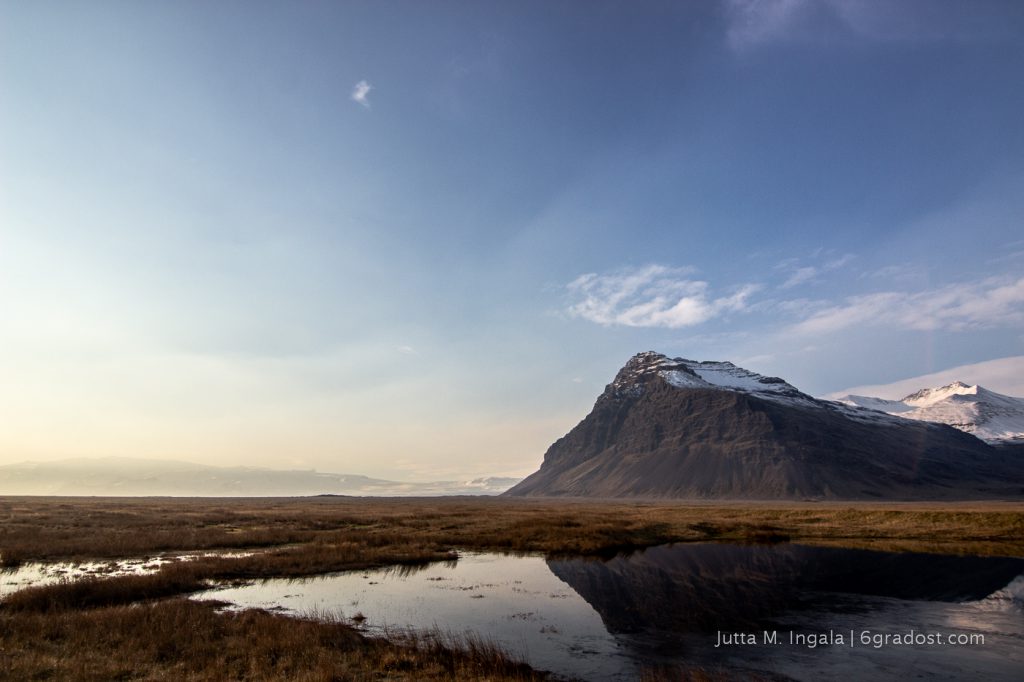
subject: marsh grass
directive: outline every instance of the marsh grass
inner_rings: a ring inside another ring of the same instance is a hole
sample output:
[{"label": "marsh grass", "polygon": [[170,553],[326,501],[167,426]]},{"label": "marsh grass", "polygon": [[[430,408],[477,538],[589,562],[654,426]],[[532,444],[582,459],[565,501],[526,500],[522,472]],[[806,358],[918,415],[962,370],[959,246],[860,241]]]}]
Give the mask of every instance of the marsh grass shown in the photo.
[{"label": "marsh grass", "polygon": [[490,639],[473,633],[461,634],[436,628],[428,632],[419,632],[412,630],[385,630],[385,640],[438,659],[446,669],[458,665],[458,657],[465,657],[461,668],[475,679],[484,678],[497,670],[515,674],[523,674],[530,670],[528,666]]},{"label": "marsh grass", "polygon": [[107,578],[91,576],[79,579],[25,588],[8,595],[0,604],[0,614],[31,612],[53,613],[131,603],[173,596],[200,590],[205,586],[192,567],[186,564],[169,564],[155,573],[146,575],[130,575]]},{"label": "marsh grass", "polygon": [[943,508],[924,505],[711,505],[475,499],[357,499],[335,498],[251,500],[0,498],[0,514],[9,521],[0,529],[0,555],[7,566],[30,560],[119,557],[163,550],[261,549],[245,556],[205,556],[166,564],[153,574],[90,578],[21,590],[0,603],[6,611],[50,611],[111,606],[199,591],[214,581],[306,576],[345,570],[417,565],[456,558],[455,549],[607,556],[656,544],[691,541],[776,542],[791,541],[873,549],[1019,556],[1024,553],[1024,513],[1019,505],[979,504]]},{"label": "marsh grass", "polygon": [[261,611],[219,612],[211,605],[175,599],[136,607],[114,607],[43,614],[0,614],[0,678],[14,680],[44,679],[63,680],[353,680],[542,680],[543,676],[504,656],[498,648],[485,642],[442,641],[431,638],[408,639],[398,644],[365,637],[338,619],[309,620],[280,616]]},{"label": "marsh grass", "polygon": [[493,498],[282,498],[278,499],[86,498],[6,498],[0,498],[0,563],[13,567],[22,562],[67,559],[120,558],[164,552],[300,547],[302,553],[348,551],[405,546],[414,555],[423,547],[578,554],[606,554],[669,542],[690,541],[791,541],[968,543],[985,553],[1019,555],[1024,553],[1024,505],[1017,503],[858,503],[750,503],[594,502]]},{"label": "marsh grass", "polygon": [[763,676],[749,671],[740,676],[734,671],[728,671],[724,669],[695,666],[689,667],[674,665],[665,665],[661,666],[648,666],[641,671],[639,682],[733,682],[740,680],[747,682],[770,682],[778,678]]},{"label": "marsh grass", "polygon": [[[437,634],[395,636],[396,642],[367,639],[339,616],[299,620],[257,611],[223,612],[176,597],[221,581],[304,576],[338,571],[393,566],[411,570],[428,562],[455,559],[455,550],[468,550],[606,556],[667,542],[795,542],[875,549],[1024,556],[1024,505],[1012,503],[907,504],[791,503],[673,503],[473,498],[411,499],[306,498],[258,499],[172,499],[22,498],[0,498],[0,564],[9,568],[23,562],[147,557],[156,553],[255,550],[244,556],[204,556],[168,562],[152,574],[89,578],[20,590],[0,601],[0,679],[138,680],[381,680],[542,679],[489,642]],[[644,673],[647,681],[723,679],[714,670],[664,669]]]}]

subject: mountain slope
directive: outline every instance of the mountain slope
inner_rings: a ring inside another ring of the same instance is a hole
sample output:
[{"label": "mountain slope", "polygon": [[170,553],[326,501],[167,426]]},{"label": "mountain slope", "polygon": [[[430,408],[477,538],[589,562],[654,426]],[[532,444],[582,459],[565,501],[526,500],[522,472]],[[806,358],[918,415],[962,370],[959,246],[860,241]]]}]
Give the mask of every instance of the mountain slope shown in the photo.
[{"label": "mountain slope", "polygon": [[948,426],[904,419],[879,412],[812,398],[781,379],[762,376],[727,363],[690,361],[648,352],[633,357],[606,388],[587,417],[550,447],[539,470],[508,491],[507,495],[617,497],[773,499],[829,498],[838,499],[938,499],[1020,495],[1024,478],[1010,458],[976,438]]},{"label": "mountain slope", "polygon": [[1024,399],[1003,395],[976,385],[970,385],[957,381],[941,387],[922,389],[898,401],[854,395],[849,395],[839,398],[838,402],[898,415],[903,418],[947,424],[978,437],[990,443],[1007,444],[1024,441]]}]

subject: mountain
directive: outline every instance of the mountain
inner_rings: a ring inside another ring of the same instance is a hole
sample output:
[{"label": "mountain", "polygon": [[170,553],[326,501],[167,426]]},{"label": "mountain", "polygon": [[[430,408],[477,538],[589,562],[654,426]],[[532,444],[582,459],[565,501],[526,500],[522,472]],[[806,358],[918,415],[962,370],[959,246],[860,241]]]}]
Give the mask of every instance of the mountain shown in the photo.
[{"label": "mountain", "polygon": [[1005,395],[1014,396],[1024,396],[1024,355],[1018,355],[952,367],[929,373],[884,384],[872,384],[855,386],[823,396],[833,400],[848,394],[867,396],[878,396],[892,400],[896,400],[914,392],[925,386],[944,386],[959,380],[964,380],[969,384],[977,384]]},{"label": "mountain", "polygon": [[591,413],[547,450],[539,470],[505,493],[514,496],[550,496],[751,499],[942,499],[1020,496],[1024,491],[1024,473],[1014,457],[950,426],[906,419],[880,412],[811,397],[779,378],[763,376],[726,362],[697,362],[646,351],[631,358],[598,398]]},{"label": "mountain", "polygon": [[1004,395],[978,386],[956,381],[942,387],[921,389],[899,400],[887,400],[856,395],[847,395],[837,399],[840,403],[876,410],[905,418],[947,424],[994,444],[1007,444],[1024,443],[1024,399]]},{"label": "mountain", "polygon": [[517,483],[519,479],[495,477],[478,478],[470,480],[409,483],[370,478],[365,476],[322,473],[310,470],[277,470],[249,467],[219,467],[169,460],[147,460],[127,458],[81,458],[58,461],[30,462],[0,466],[0,494],[23,495],[178,496],[302,496],[328,494],[373,496],[496,495]]}]

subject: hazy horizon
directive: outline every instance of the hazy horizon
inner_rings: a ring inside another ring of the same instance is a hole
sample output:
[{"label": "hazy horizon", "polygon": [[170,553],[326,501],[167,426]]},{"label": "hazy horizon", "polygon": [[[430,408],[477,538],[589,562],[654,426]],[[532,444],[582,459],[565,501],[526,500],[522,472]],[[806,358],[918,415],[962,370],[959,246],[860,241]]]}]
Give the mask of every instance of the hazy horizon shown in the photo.
[{"label": "hazy horizon", "polygon": [[456,495],[497,495],[519,482],[520,477],[479,477],[471,479],[403,481],[388,480],[364,476],[358,472],[302,470],[245,466],[219,466],[181,460],[159,460],[122,457],[95,457],[0,464],[0,495],[58,496],[173,497],[283,497],[337,495],[364,497],[430,497]]},{"label": "hazy horizon", "polygon": [[897,391],[905,381],[971,368],[987,388],[1012,395],[1024,389],[1024,173],[1024,5],[1012,2],[842,2],[835,0],[681,3],[207,3],[187,0],[173,3],[0,3],[0,352],[0,408],[5,416],[0,462],[116,456],[350,473],[397,481],[529,474],[548,447],[581,419],[618,368],[634,353],[650,349],[697,360],[728,360],[820,396],[863,387]]}]

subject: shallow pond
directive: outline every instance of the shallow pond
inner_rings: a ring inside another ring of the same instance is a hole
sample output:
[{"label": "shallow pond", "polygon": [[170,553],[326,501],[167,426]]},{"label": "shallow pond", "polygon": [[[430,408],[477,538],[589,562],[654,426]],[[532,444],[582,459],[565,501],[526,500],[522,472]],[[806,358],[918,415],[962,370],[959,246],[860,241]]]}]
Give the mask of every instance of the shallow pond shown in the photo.
[{"label": "shallow pond", "polygon": [[0,599],[13,592],[29,587],[47,585],[64,581],[69,582],[86,578],[103,578],[127,575],[139,575],[156,572],[164,564],[180,561],[188,561],[203,557],[222,557],[227,558],[249,556],[252,552],[204,552],[196,554],[181,554],[161,555],[139,558],[117,559],[85,561],[49,562],[28,562],[17,567],[0,570]]},{"label": "shallow pond", "polygon": [[109,560],[78,562],[26,563],[14,568],[0,571],[0,598],[12,592],[28,587],[45,585],[65,581],[72,581],[90,577],[108,577],[155,572],[162,565],[172,560],[164,557],[151,557],[139,559]]},{"label": "shallow pond", "polygon": [[878,552],[793,545],[737,545],[702,543],[655,547],[607,560],[464,553],[457,562],[437,563],[418,570],[391,569],[334,574],[305,580],[270,580],[198,593],[194,598],[223,600],[241,608],[256,607],[303,615],[327,614],[352,619],[371,633],[406,629],[474,634],[493,641],[537,667],[564,676],[596,681],[636,679],[645,666],[695,667],[745,675],[752,672],[791,679],[1022,679],[1024,648],[1024,560]]},{"label": "shallow pond", "polygon": [[420,569],[391,569],[342,573],[304,580],[269,580],[197,594],[194,599],[218,599],[243,607],[258,607],[305,615],[325,613],[331,616],[356,617],[362,628],[378,635],[387,630],[440,631],[457,635],[474,634],[490,639],[541,668],[596,680],[613,678],[634,668],[630,655],[604,625],[600,615],[572,588],[552,573],[543,557],[473,553],[461,555],[459,561],[435,563]]}]

